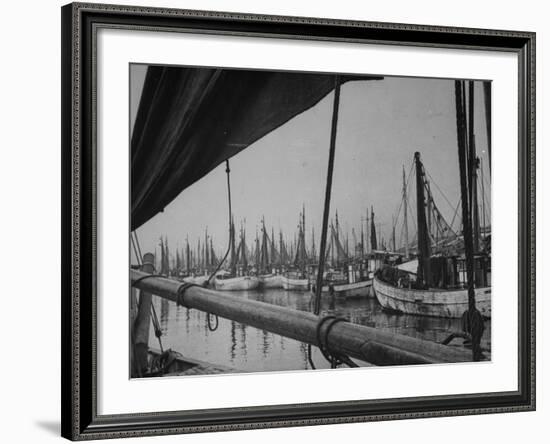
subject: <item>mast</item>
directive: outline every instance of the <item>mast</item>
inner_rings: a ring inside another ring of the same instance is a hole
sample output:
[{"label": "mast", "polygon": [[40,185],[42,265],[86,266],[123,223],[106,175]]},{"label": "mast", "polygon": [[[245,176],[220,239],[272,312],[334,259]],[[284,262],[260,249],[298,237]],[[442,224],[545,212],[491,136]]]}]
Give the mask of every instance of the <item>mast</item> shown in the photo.
[{"label": "mast", "polygon": [[365,254],[365,246],[364,241],[365,241],[364,237],[363,222],[362,217],[361,220],[361,250],[360,255],[361,253],[361,258],[363,258]]},{"label": "mast", "polygon": [[160,256],[161,254],[160,261],[160,274],[165,274],[165,259],[164,246],[162,236],[160,238],[160,244],[161,251]]},{"label": "mast", "polygon": [[336,209],[336,216],[335,214],[336,224],[336,243],[339,244],[339,232],[340,234],[339,224],[338,213]]},{"label": "mast", "polygon": [[235,228],[233,215],[231,219],[230,230],[230,241],[231,245],[230,256],[230,266],[231,274],[235,275],[236,271],[236,262],[235,239]]},{"label": "mast", "polygon": [[269,248],[267,232],[265,226],[265,220],[262,215],[262,226],[261,230],[262,232],[262,237],[260,257],[260,267],[263,273],[266,271],[269,263]]},{"label": "mast", "polygon": [[473,322],[476,309],[474,282],[474,249],[471,222],[471,216],[468,185],[468,172],[466,134],[466,129],[465,104],[463,98],[464,81],[456,80],[455,85],[456,114],[459,164],[461,191],[462,218],[464,239],[468,293],[468,318],[470,326],[469,330],[472,335],[473,355],[474,361],[479,360],[480,351],[479,344],[479,338],[473,336]]},{"label": "mast", "polygon": [[271,246],[270,265],[273,267],[275,264],[277,259],[276,256],[276,252],[274,236],[274,230],[272,225],[271,242]]},{"label": "mast", "polygon": [[330,245],[331,261],[331,266],[334,267],[335,265],[335,257],[334,250],[335,252],[334,245],[334,227],[331,220],[331,233],[330,237],[331,241]]},{"label": "mast", "polygon": [[418,238],[418,268],[417,279],[419,283],[427,286],[431,285],[430,250],[430,242],[426,218],[426,212],[425,207],[426,203],[424,193],[425,188],[424,181],[424,175],[423,166],[421,161],[419,152],[415,152],[416,179],[417,197],[417,216]]},{"label": "mast", "polygon": [[316,252],[315,239],[314,228],[312,225],[312,235],[311,239],[312,241],[311,254],[311,258],[314,262],[316,259],[317,254]]},{"label": "mast", "polygon": [[371,251],[377,250],[378,248],[377,244],[376,227],[375,229],[374,215],[373,206],[371,206],[371,219],[370,217],[371,223]]},{"label": "mast", "polygon": [[408,228],[408,217],[407,208],[408,204],[407,199],[407,191],[405,171],[404,164],[403,166],[402,172],[403,176],[403,199],[404,217],[404,221],[405,253],[405,258],[409,260],[409,249]]},{"label": "mast", "polygon": [[201,246],[200,237],[198,239],[197,249],[198,265],[199,269],[201,269],[203,265],[202,258],[201,250]]},{"label": "mast", "polygon": [[489,168],[489,172],[491,172],[491,146],[492,142],[491,127],[491,81],[484,81],[483,84],[485,114],[485,118],[487,139],[488,152]]},{"label": "mast", "polygon": [[262,251],[261,250],[260,243],[258,235],[257,226],[256,228],[256,232],[255,243],[254,252],[255,264],[258,274],[262,273],[261,272],[261,265],[262,261],[261,256]]},{"label": "mast", "polygon": [[166,274],[169,275],[170,273],[170,259],[168,243],[167,236],[165,239],[165,246],[166,264]]},{"label": "mast", "polygon": [[371,237],[369,234],[370,229],[369,226],[369,219],[370,221],[368,207],[367,205],[366,216],[366,253],[368,254],[370,250],[370,244],[369,239],[370,241]]},{"label": "mast", "polygon": [[204,250],[204,255],[205,269],[209,269],[210,262],[209,251],[208,233],[208,229],[206,226],[205,231]]},{"label": "mast", "polygon": [[326,240],[330,210],[330,197],[332,185],[332,180],[337,129],[341,82],[340,78],[337,74],[334,79],[334,97],[331,124],[329,159],[328,168],[323,216],[319,257],[320,259],[316,279],[316,288],[314,308],[314,314],[317,315],[320,313],[321,303],[321,293],[324,268],[324,261],[326,246]]},{"label": "mast", "polygon": [[282,267],[284,264],[284,252],[285,252],[282,232],[280,229],[279,238],[279,265]]},{"label": "mast", "polygon": [[244,271],[246,271],[248,267],[248,260],[247,253],[246,238],[245,229],[242,223],[241,224],[241,245],[242,259],[242,263]]},{"label": "mast", "polygon": [[482,197],[482,210],[483,230],[483,235],[486,236],[486,206],[485,201],[484,176],[483,161],[484,160],[480,159],[480,165],[481,181],[481,185],[482,191],[481,189]]},{"label": "mast", "polygon": [[392,251],[394,252],[396,251],[395,226],[395,221],[393,215],[392,218]]},{"label": "mast", "polygon": [[213,241],[211,236],[210,238],[210,262],[213,269],[217,266],[217,260],[213,247]]},{"label": "mast", "polygon": [[473,224],[473,233],[474,253],[479,251],[479,217],[477,191],[477,170],[479,167],[479,160],[476,155],[474,121],[474,82],[469,80],[468,103],[468,135],[469,159],[470,163],[469,167],[470,173],[469,183],[470,187],[470,211],[473,216],[472,226]]},{"label": "mast", "polygon": [[190,271],[190,267],[191,263],[189,242],[188,240],[188,236],[186,236],[186,262],[187,272],[189,275]]}]

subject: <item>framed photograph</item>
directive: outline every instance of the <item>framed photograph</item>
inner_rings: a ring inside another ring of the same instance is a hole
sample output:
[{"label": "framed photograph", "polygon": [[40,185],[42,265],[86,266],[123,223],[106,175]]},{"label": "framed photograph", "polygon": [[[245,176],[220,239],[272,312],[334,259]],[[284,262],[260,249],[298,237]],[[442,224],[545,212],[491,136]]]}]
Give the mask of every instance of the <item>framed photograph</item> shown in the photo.
[{"label": "framed photograph", "polygon": [[534,410],[535,402],[535,34],[527,32],[491,30],[74,3],[62,7],[62,436],[77,440]]}]

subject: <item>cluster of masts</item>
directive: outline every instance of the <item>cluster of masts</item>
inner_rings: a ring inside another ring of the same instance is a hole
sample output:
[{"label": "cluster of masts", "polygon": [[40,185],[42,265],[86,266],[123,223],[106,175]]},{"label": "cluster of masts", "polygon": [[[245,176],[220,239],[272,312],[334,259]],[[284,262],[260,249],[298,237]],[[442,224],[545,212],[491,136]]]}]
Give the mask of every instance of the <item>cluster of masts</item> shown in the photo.
[{"label": "cluster of masts", "polygon": [[[232,274],[247,272],[252,272],[260,274],[294,269],[301,270],[318,265],[319,254],[315,236],[315,228],[312,224],[308,234],[306,227],[306,214],[305,205],[301,209],[295,233],[289,241],[280,228],[277,234],[273,226],[268,228],[263,216],[253,239],[248,241],[244,219],[236,230],[234,218],[231,220],[229,232],[230,237],[228,253],[223,264],[219,267],[220,263],[224,258],[225,252],[214,246],[214,240],[206,227],[204,235],[197,239],[194,245],[186,238],[184,247],[171,249],[166,236],[160,238],[159,247],[156,251],[156,262],[159,273],[165,275],[197,275],[208,274],[219,268],[227,270]],[[328,239],[324,262],[331,267],[340,267],[355,261],[361,260],[378,251],[387,249],[387,244],[383,238],[379,244],[377,240],[377,229],[374,217],[374,211],[372,206],[365,219],[361,219],[360,229],[351,228],[351,234],[342,230],[337,210],[329,225]],[[366,230],[364,225],[366,219]]]},{"label": "cluster of masts", "polygon": [[[315,240],[315,228],[312,224],[307,236],[305,204],[299,214],[297,228],[289,242],[280,228],[277,236],[273,225],[269,230],[263,217],[253,239],[247,242],[246,220],[241,221],[238,233],[232,216],[229,229],[229,246],[223,251],[215,249],[213,238],[206,227],[204,237],[198,238],[195,245],[191,245],[187,235],[184,247],[171,251],[166,237],[160,237],[160,253],[157,257],[157,270],[164,275],[205,275],[221,268],[232,274],[259,274],[297,270],[305,272],[307,268],[315,267],[320,260]],[[452,221],[448,223],[435,203],[427,173],[422,162],[415,158],[407,180],[403,166],[402,198],[397,213],[393,218],[389,239],[379,238],[380,224],[376,223],[374,210],[372,206],[366,211],[366,218],[361,218],[360,229],[352,228],[351,233],[342,229],[337,210],[329,223],[324,263],[333,268],[340,268],[380,253],[400,256],[406,260],[419,251],[418,226],[414,227],[415,235],[409,237],[409,211],[413,212],[408,197],[409,180],[414,167],[416,167],[417,189],[417,200],[424,202],[424,228],[421,242],[429,244],[431,251],[459,251],[463,248],[461,232],[453,228],[458,211],[457,205]],[[477,217],[474,231],[475,251],[483,250],[481,243],[491,230],[479,223],[481,218]],[[399,241],[396,235],[398,220],[403,221]],[[483,205],[483,220],[486,213]]]}]

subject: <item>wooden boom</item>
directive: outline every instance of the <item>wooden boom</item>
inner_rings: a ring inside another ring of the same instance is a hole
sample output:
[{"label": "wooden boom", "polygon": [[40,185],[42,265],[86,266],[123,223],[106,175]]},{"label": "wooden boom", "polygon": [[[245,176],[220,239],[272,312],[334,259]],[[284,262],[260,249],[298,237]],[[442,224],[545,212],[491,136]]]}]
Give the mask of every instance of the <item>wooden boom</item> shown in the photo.
[{"label": "wooden boom", "polygon": [[[377,365],[399,365],[462,362],[467,362],[472,360],[471,351],[460,349],[402,335],[383,331],[374,328],[343,321],[332,325],[326,339],[326,343],[331,351]],[[190,286],[185,292],[184,296],[180,302],[186,307],[199,310],[260,329],[316,346],[320,346],[317,335],[317,327],[321,317],[308,312],[300,311],[261,302],[244,299],[227,293],[222,293],[197,286]],[[183,284],[179,281],[158,277],[148,277],[147,273],[131,269],[131,284],[137,288],[174,302],[178,302],[178,291]],[[320,336],[325,338],[327,322],[321,325]]]}]

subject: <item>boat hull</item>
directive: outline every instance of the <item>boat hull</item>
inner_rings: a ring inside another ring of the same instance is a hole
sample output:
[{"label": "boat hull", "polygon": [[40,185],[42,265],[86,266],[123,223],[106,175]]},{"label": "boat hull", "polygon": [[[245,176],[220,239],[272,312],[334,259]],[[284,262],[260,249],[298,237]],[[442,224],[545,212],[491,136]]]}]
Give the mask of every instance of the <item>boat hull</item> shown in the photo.
[{"label": "boat hull", "polygon": [[[376,276],[373,281],[373,289],[378,301],[383,308],[394,311],[417,315],[447,318],[460,318],[468,308],[468,293],[467,289],[454,290],[420,290],[396,287],[380,280]],[[475,288],[476,307],[484,317],[491,318],[491,287]]]},{"label": "boat hull", "polygon": [[282,288],[282,279],[281,281],[282,276],[277,274],[270,274],[268,275],[260,275],[259,278],[259,283],[261,288],[267,289]]},{"label": "boat hull", "polygon": [[286,290],[305,291],[309,289],[309,279],[303,279],[291,278],[284,276],[281,277],[282,288]]},{"label": "boat hull", "polygon": [[232,278],[224,279],[215,279],[214,286],[216,290],[229,291],[236,291],[253,290],[258,288],[259,284],[259,278],[252,276],[241,276]]},{"label": "boat hull", "polygon": [[196,277],[188,276],[190,277],[183,278],[183,282],[194,284],[202,286],[204,285],[208,278],[208,276],[194,276]]},{"label": "boat hull", "polygon": [[367,280],[353,283],[336,285],[334,287],[334,294],[338,297],[342,297],[346,298],[350,297],[367,297],[371,296],[371,288],[373,284],[372,278]]}]

